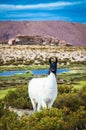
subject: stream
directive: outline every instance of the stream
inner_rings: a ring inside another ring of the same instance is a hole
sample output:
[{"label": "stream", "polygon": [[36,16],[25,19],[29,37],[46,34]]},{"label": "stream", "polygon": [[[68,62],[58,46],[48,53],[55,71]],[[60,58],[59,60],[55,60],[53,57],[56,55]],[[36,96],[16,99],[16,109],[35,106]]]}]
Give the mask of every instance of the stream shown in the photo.
[{"label": "stream", "polygon": [[[0,72],[0,76],[14,76],[16,74],[24,74],[28,71],[26,70],[14,70],[12,71],[6,71]],[[46,69],[41,69],[39,70],[30,70],[30,72],[34,75],[44,75],[48,74],[48,71],[50,70]],[[57,73],[61,73],[68,72],[70,70],[68,69],[59,69],[58,68]]]}]

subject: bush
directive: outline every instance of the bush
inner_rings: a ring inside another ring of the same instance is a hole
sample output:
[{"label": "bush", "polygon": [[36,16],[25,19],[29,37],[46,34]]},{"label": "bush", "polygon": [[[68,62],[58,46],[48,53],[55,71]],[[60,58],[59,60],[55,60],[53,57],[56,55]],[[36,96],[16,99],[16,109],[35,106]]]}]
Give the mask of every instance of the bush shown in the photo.
[{"label": "bush", "polygon": [[0,119],[4,113],[4,103],[1,99],[0,102]]},{"label": "bush", "polygon": [[25,130],[77,130],[85,130],[86,128],[86,87],[84,87],[75,91],[71,91],[71,88],[68,86],[61,85],[59,92],[60,90],[60,92],[53,106],[57,108],[45,109],[39,112],[37,112],[28,117],[27,115],[22,116],[24,117],[19,118],[18,115],[13,112],[9,112],[8,110],[4,109],[4,103],[8,106],[10,106],[24,109],[25,108],[33,109],[31,104],[30,99],[27,99],[28,95],[27,91],[27,87],[25,86],[16,89],[16,91],[9,91],[8,95],[5,97],[4,101],[0,101],[0,129],[3,130],[9,129],[16,130],[20,130],[18,129]]},{"label": "bush", "polygon": [[86,109],[86,86],[81,89],[77,91],[79,92],[77,92],[79,96],[81,105],[82,107],[83,105]]},{"label": "bush", "polygon": [[74,93],[65,93],[61,95],[58,95],[58,96],[53,106],[58,108],[62,108],[63,110],[64,107],[68,107],[71,111],[77,111],[75,110],[79,109],[80,105],[80,100],[78,95]]},{"label": "bush", "polygon": [[46,109],[40,112],[37,112],[31,116],[28,120],[29,125],[28,125],[30,130],[32,129],[33,130],[58,130],[62,129],[63,125],[62,127],[62,123],[64,122],[62,115],[62,110],[60,110],[55,108],[51,108],[53,109]]},{"label": "bush", "polygon": [[27,87],[20,87],[22,88],[18,88],[14,91],[9,91],[7,96],[6,96],[4,100],[7,106],[11,106],[17,108],[26,109],[27,108],[32,109],[32,106],[29,98],[28,97]]},{"label": "bush", "polygon": [[16,113],[8,111],[9,110],[5,110],[4,114],[0,119],[0,130],[27,130],[27,126],[26,126],[25,122],[21,122],[19,119],[18,115]]},{"label": "bush", "polygon": [[62,84],[64,85],[59,85],[58,87],[58,91],[60,94],[67,93],[71,92],[72,88],[72,86],[70,85],[66,85]]},{"label": "bush", "polygon": [[75,129],[80,130],[84,130],[86,127],[86,109],[85,111],[84,107],[80,107],[80,109],[75,112],[71,112],[67,114],[66,115],[67,110],[66,108],[64,109],[50,108],[52,109],[45,109],[39,112],[37,112],[32,115],[28,117],[29,116],[25,116],[25,115],[20,118],[19,118],[17,114],[13,112],[9,112],[11,111],[5,109],[3,114],[0,119],[0,130],[77,130]]},{"label": "bush", "polygon": [[86,125],[85,127],[86,123],[86,112],[84,108],[82,106],[80,109],[75,112],[70,112],[69,114],[65,115],[66,112],[64,108],[63,110],[61,109],[52,108],[50,109],[45,109],[39,112],[37,112],[29,117],[30,118],[23,118],[25,117],[21,118],[21,119],[24,123],[25,121],[28,126],[28,130],[76,130],[76,129],[80,130],[85,129]]},{"label": "bush", "polygon": [[[85,107],[80,107],[80,109],[79,109],[75,112],[71,113],[70,115],[66,116],[65,120],[69,120],[68,121],[71,127],[71,129],[76,130],[74,129],[81,130],[85,130],[86,128],[86,109],[83,108]],[[67,119],[67,117],[68,117],[68,118]]]}]

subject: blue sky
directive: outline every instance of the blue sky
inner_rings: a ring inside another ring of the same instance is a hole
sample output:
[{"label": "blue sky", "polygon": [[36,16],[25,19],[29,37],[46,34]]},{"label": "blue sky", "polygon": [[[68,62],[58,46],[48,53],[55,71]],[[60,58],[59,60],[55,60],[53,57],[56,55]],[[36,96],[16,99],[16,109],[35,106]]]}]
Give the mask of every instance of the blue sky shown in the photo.
[{"label": "blue sky", "polygon": [[85,23],[86,25],[86,0],[0,0],[0,20],[4,21],[7,20],[18,20],[16,21],[25,20],[40,21],[47,20],[59,20],[75,22]]}]

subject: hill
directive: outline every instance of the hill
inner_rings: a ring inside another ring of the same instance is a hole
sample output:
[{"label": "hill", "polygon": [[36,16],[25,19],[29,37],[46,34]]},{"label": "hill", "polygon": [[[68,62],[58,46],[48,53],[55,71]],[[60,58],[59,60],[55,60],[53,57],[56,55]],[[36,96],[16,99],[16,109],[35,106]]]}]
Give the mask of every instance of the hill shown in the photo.
[{"label": "hill", "polygon": [[15,37],[17,35],[26,35],[33,36],[31,35],[47,36],[51,36],[59,39],[60,40],[65,40],[66,42],[75,46],[86,46],[85,41],[86,43],[86,25],[84,24],[68,22],[60,21],[0,21],[0,41],[6,41],[10,39],[11,38]]}]

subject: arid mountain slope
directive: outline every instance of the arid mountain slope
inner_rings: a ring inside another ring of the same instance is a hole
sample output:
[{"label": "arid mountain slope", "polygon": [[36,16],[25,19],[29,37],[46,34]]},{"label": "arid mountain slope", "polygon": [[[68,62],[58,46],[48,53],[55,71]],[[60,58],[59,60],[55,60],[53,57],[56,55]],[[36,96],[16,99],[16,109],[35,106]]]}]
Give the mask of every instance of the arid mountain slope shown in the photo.
[{"label": "arid mountain slope", "polygon": [[33,21],[18,21],[20,22],[12,21],[4,21],[2,22],[1,20],[0,25],[0,41],[5,41],[13,37],[14,37],[19,34],[22,35],[34,35],[47,36],[51,36],[56,37],[60,40],[64,40],[73,45],[78,46],[86,46],[86,26],[85,24],[75,23],[59,21],[35,21],[37,22]]}]

